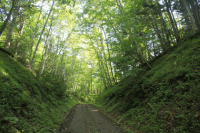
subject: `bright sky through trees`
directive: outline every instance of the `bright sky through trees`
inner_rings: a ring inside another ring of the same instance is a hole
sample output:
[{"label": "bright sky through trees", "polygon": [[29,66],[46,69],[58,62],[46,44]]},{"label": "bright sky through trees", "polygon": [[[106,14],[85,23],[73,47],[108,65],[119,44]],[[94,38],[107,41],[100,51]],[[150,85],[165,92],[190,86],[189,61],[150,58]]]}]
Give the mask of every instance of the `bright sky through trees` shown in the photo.
[{"label": "bright sky through trees", "polygon": [[[199,9],[199,4],[194,0],[190,1],[186,0],[152,0],[148,1],[142,0],[103,0],[99,1],[91,0],[81,0],[77,1],[63,0],[47,0],[23,1],[15,0],[16,2],[10,3],[2,2],[2,7],[1,23],[4,23],[1,28],[1,40],[6,43],[1,45],[16,55],[16,58],[19,58],[23,63],[37,71],[39,77],[48,72],[55,74],[58,78],[62,79],[64,83],[69,84],[68,89],[75,91],[80,91],[83,93],[93,93],[113,85],[129,75],[134,75],[134,69],[144,64],[151,68],[149,62],[181,41],[181,38],[187,34],[191,34],[195,32],[199,29],[199,15],[193,9]],[[10,15],[3,13],[4,12],[10,12]],[[14,10],[8,10],[13,8],[7,8],[13,6]],[[10,17],[10,19],[4,19]]]}]

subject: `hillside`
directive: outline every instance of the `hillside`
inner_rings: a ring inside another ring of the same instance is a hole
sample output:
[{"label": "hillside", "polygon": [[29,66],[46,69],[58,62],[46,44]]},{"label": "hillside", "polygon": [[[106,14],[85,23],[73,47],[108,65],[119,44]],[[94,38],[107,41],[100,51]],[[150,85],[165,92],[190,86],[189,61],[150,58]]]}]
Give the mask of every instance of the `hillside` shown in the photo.
[{"label": "hillside", "polygon": [[[0,0],[0,114],[0,131],[8,133],[25,132],[41,133],[46,132],[58,132],[87,133],[100,132],[102,133],[121,132],[122,128],[120,127],[116,129],[113,127],[123,125],[127,131],[137,133],[200,133],[200,22],[200,0],[194,0],[82,0]],[[110,115],[116,122],[115,124],[109,120]],[[95,104],[104,110],[92,106],[91,104]],[[107,119],[111,125],[106,124]],[[64,120],[66,115],[70,116]],[[105,126],[110,127],[106,129]]]},{"label": "hillside", "polygon": [[181,132],[188,133],[199,133],[200,129],[200,36],[195,34],[192,38],[186,39],[183,43],[176,47],[171,49],[169,52],[158,57],[154,60],[150,62],[152,69],[148,69],[144,66],[139,68],[135,68],[129,76],[113,86],[108,89],[98,97],[97,102],[99,104],[116,118],[116,122],[121,124],[125,124],[128,128],[129,132],[135,132],[139,133],[146,132],[150,133],[167,132],[172,133],[170,132],[181,133]]},{"label": "hillside", "polygon": [[0,52],[0,132],[6,133],[27,132],[25,133],[36,132],[54,132],[58,129],[59,125],[65,117],[68,111],[75,103],[75,101],[71,95],[67,95],[65,91],[65,87],[60,81],[53,78],[53,75],[48,75],[44,76],[38,80],[33,73],[26,68],[10,56],[6,52],[1,49]]}]

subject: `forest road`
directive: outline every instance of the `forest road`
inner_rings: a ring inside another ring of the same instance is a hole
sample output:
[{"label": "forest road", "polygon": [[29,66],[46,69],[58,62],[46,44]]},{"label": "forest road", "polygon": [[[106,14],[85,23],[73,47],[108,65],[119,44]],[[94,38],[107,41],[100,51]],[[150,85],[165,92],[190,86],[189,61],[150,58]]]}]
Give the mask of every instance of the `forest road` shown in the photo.
[{"label": "forest road", "polygon": [[79,104],[72,108],[67,118],[63,123],[58,131],[60,133],[124,133],[116,124],[101,112],[95,106],[88,104]]}]

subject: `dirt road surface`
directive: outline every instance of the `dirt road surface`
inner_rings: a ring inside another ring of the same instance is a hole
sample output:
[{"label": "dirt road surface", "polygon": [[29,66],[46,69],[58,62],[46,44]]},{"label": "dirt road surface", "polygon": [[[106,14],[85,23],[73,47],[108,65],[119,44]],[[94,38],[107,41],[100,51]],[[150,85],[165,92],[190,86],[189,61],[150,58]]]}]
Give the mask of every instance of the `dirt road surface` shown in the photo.
[{"label": "dirt road surface", "polygon": [[87,104],[79,104],[74,107],[69,114],[66,120],[61,126],[58,132],[61,133],[125,133],[118,127],[117,126],[113,121],[108,118],[95,107],[93,105]]}]

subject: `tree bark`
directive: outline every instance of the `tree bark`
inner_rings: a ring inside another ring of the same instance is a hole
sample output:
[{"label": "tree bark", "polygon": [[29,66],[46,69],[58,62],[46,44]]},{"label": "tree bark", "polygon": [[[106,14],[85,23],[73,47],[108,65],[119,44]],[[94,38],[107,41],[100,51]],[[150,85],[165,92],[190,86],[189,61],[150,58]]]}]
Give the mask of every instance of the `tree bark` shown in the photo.
[{"label": "tree bark", "polygon": [[158,14],[160,18],[161,25],[163,34],[165,35],[165,39],[164,43],[165,43],[163,47],[165,47],[164,50],[165,53],[167,50],[170,46],[170,34],[168,29],[167,28],[166,22],[165,21],[163,17],[162,11],[161,11],[160,7],[157,7]]},{"label": "tree bark", "polygon": [[195,20],[191,11],[188,5],[189,5],[186,0],[179,0],[180,3],[183,3],[185,10],[186,11],[188,16],[190,19],[191,24],[192,28],[192,29],[194,32],[198,30],[197,26],[195,22]]},{"label": "tree bark", "polygon": [[191,11],[192,11],[196,26],[197,26],[198,30],[200,30],[200,23],[199,10],[198,2],[195,0],[189,0],[189,2],[191,6]]},{"label": "tree bark", "polygon": [[179,43],[180,41],[180,37],[179,32],[177,28],[177,26],[175,20],[173,20],[172,13],[171,11],[170,13],[171,6],[170,8],[171,4],[169,1],[170,0],[165,0],[165,2],[167,9],[167,13],[169,17],[172,27],[173,31],[174,31],[174,35],[176,39],[176,42]]},{"label": "tree bark", "polygon": [[[140,52],[138,46],[138,45],[135,41],[133,33],[132,34],[130,23],[127,21],[129,20],[125,21],[128,28],[129,33],[129,37],[130,45],[133,45],[131,47],[135,48],[134,49],[135,54],[136,52],[136,56],[138,59],[140,64],[141,63],[146,63],[151,69],[151,66],[149,64]],[[126,18],[123,7],[120,0],[116,0],[117,5],[121,13],[122,17],[124,17],[125,20]]]},{"label": "tree bark", "polygon": [[112,83],[109,70],[108,68],[108,64],[106,55],[104,46],[103,42],[103,38],[101,41],[101,42],[102,51],[104,62],[107,72],[108,79],[111,85],[112,85]]},{"label": "tree bark", "polygon": [[8,23],[8,22],[10,19],[12,13],[15,7],[16,1],[18,0],[12,0],[12,6],[8,14],[6,19],[0,29],[0,36],[1,36]]},{"label": "tree bark", "polygon": [[46,27],[46,26],[48,22],[49,16],[50,18],[51,13],[53,10],[54,5],[55,1],[56,0],[54,0],[51,6],[51,8],[47,17],[46,21],[44,25],[41,33],[38,41],[33,55],[31,62],[31,66],[33,66],[35,58],[39,45],[42,38],[42,36]]},{"label": "tree bark", "polygon": [[180,3],[180,9],[185,20],[185,24],[186,22],[188,32],[192,33],[193,31],[193,27],[190,20],[189,16],[187,15],[187,11],[186,10],[183,3],[181,1]]},{"label": "tree bark", "polygon": [[[43,63],[41,70],[39,74],[39,78],[43,73],[44,71],[46,66],[46,62],[48,57],[48,53],[49,49],[48,40],[52,27],[53,23],[53,17],[52,15],[50,27],[46,38],[45,44],[46,48],[45,53],[44,61],[42,61]],[[50,43],[51,43],[51,42],[50,41]]]},{"label": "tree bark", "polygon": [[26,24],[26,19],[24,19],[20,27],[19,34],[16,41],[15,52],[15,56],[19,55],[18,54],[18,52],[20,44],[20,37],[22,36],[24,28],[25,22]]},{"label": "tree bark", "polygon": [[[29,48],[26,52],[26,55],[28,55],[28,52],[30,52],[29,57],[31,60],[33,46],[33,44],[34,46],[33,41],[36,35],[37,30],[37,26],[39,23],[40,17],[42,13],[43,5],[45,0],[43,0],[42,3],[41,7],[40,8],[40,12],[38,17],[37,20],[35,27],[33,31],[33,34],[31,35],[31,39],[30,43]],[[31,51],[29,51],[29,50],[30,50]]]},{"label": "tree bark", "polygon": [[153,19],[155,18],[152,18],[153,24],[152,22],[152,26],[154,30],[157,35],[158,38],[161,46],[164,51],[166,51],[164,44],[165,46],[165,44],[163,40],[163,38],[160,31],[159,30],[158,26],[155,20]]},{"label": "tree bark", "polygon": [[17,15],[18,14],[14,13],[16,15],[14,15],[12,20],[9,26],[8,31],[6,37],[5,49],[9,50],[12,44],[13,40],[12,37],[13,39],[13,31],[14,27],[16,24],[16,19]]},{"label": "tree bark", "polygon": [[[112,76],[112,78],[115,85],[116,81],[113,73],[113,68],[110,60],[109,62],[110,67],[111,71],[110,69]],[[109,59],[111,58],[110,49],[107,41],[106,42],[106,44],[108,53]],[[105,39],[106,41],[107,39],[106,33],[103,27],[101,27],[103,32],[105,36]]]}]

